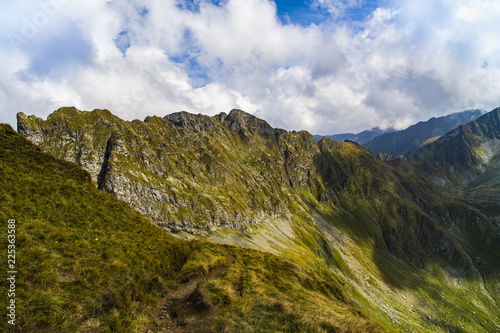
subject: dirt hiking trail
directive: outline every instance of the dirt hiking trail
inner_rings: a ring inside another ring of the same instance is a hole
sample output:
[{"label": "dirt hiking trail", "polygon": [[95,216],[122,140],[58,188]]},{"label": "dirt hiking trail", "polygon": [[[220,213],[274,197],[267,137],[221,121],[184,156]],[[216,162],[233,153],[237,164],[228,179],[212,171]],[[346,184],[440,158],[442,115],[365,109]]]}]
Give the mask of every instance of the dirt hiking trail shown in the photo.
[{"label": "dirt hiking trail", "polygon": [[164,299],[155,316],[154,316],[158,325],[154,327],[150,326],[143,332],[148,333],[189,333],[193,332],[202,333],[211,333],[215,332],[214,325],[216,319],[220,312],[219,308],[214,306],[206,299],[204,294],[201,289],[208,281],[216,278],[222,273],[228,270],[233,264],[235,259],[231,258],[228,263],[224,266],[219,267],[205,275],[194,279],[179,286],[178,290],[171,293]]}]

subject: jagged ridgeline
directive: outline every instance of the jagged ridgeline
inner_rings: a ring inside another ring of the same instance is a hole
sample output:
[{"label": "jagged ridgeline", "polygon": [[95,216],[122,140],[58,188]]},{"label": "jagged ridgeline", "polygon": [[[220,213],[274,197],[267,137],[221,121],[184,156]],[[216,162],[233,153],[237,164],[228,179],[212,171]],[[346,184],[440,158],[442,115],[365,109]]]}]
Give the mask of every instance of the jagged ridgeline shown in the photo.
[{"label": "jagged ridgeline", "polygon": [[[233,110],[227,115],[223,113],[212,117],[181,112],[161,117],[148,117],[143,121],[127,122],[113,115],[108,110],[80,111],[74,108],[61,108],[44,120],[18,113],[18,131],[44,150],[56,156],[76,163],[89,171],[98,188],[112,194],[155,222],[175,232],[180,230],[197,234],[216,231],[221,228],[244,229],[276,217],[289,219],[298,212],[307,212],[318,204],[331,214],[331,219],[345,221],[347,227],[361,236],[373,238],[376,246],[387,246],[394,254],[408,258],[423,267],[434,251],[442,252],[449,260],[461,260],[461,255],[441,230],[439,224],[452,222],[444,217],[442,210],[449,210],[451,218],[456,218],[455,207],[447,206],[449,202],[428,197],[434,190],[431,184],[418,177],[403,179],[398,172],[377,160],[365,149],[354,143],[339,143],[325,139],[317,143],[308,132],[291,132],[273,128],[264,121],[240,110]],[[438,218],[429,217],[432,210]]]},{"label": "jagged ridgeline", "polygon": [[[44,120],[18,113],[18,131],[45,151],[57,157],[74,162],[89,171],[95,186],[125,202],[155,223],[174,233],[203,236],[215,241],[259,248],[285,257],[301,267],[308,267],[322,276],[339,282],[352,300],[387,331],[413,330],[427,332],[471,331],[491,332],[499,325],[498,286],[494,277],[499,268],[490,255],[485,261],[481,255],[490,251],[498,238],[489,217],[461,196],[443,191],[411,163],[397,159],[382,161],[354,142],[338,143],[325,138],[318,142],[307,132],[291,132],[273,128],[263,121],[238,109],[211,117],[183,112],[128,122],[113,115],[108,110],[80,111],[74,108],[61,108]],[[475,302],[468,301],[472,294]]]}]

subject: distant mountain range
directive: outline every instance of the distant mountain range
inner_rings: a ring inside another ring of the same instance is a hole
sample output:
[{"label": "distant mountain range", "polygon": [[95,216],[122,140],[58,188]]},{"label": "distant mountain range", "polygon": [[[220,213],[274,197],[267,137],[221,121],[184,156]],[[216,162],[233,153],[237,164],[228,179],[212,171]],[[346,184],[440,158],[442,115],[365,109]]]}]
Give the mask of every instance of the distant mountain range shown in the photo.
[{"label": "distant mountain range", "polygon": [[[361,132],[357,134],[348,133],[335,135],[325,136],[335,141],[343,141],[347,139],[360,143],[362,145],[375,155],[382,153],[397,156],[404,154],[419,147],[427,141],[435,139],[440,136],[445,134],[460,125],[473,121],[481,116],[484,112],[477,109],[454,113],[443,117],[432,118],[427,121],[420,122],[403,130],[397,131],[393,129],[382,130],[378,128]],[[318,140],[322,136],[314,136]]]},{"label": "distant mountain range", "polygon": [[446,188],[463,192],[465,197],[481,204],[482,208],[487,207],[496,214],[500,214],[500,108],[499,108],[485,114],[474,121],[461,125],[438,139],[405,155],[409,162],[431,176],[435,182]]},{"label": "distant mountain range", "polygon": [[473,121],[481,116],[484,112],[476,109],[455,113],[445,116],[436,118],[432,118],[427,121],[418,123],[407,128],[407,129],[391,133],[387,133],[376,137],[362,145],[376,155],[382,152],[396,156],[402,155],[410,151],[418,148],[428,140],[445,134],[460,125]]},{"label": "distant mountain range", "polygon": [[341,142],[348,140],[354,141],[362,145],[368,142],[374,138],[384,134],[393,132],[396,130],[392,128],[382,129],[376,126],[375,128],[368,130],[363,131],[359,133],[346,133],[331,135],[313,135],[314,139],[318,141],[323,137],[330,139],[334,141]]}]

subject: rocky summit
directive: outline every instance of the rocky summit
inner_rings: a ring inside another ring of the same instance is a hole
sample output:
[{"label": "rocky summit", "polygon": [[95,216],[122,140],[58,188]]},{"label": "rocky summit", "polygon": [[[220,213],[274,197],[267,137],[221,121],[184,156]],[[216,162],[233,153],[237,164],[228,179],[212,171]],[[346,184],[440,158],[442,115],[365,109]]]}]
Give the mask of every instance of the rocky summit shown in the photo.
[{"label": "rocky summit", "polygon": [[[355,142],[337,142],[324,138],[317,142],[309,133],[275,129],[264,121],[240,110],[209,116],[178,112],[163,117],[151,116],[144,120],[124,121],[106,110],[80,111],[71,106],[56,111],[44,119],[18,113],[18,131],[45,152],[78,165],[89,172],[95,187],[112,195],[168,231],[185,238],[200,237],[216,243],[234,244],[269,252],[338,282],[343,288],[343,296],[386,331],[457,332],[493,332],[499,323],[500,311],[499,264],[496,260],[500,242],[495,206],[484,206],[477,191],[496,182],[496,142],[499,130],[493,112],[430,143],[433,155],[418,150],[403,158],[378,158]],[[451,191],[444,182],[453,181],[452,175],[468,181]],[[467,143],[475,153],[470,156],[459,145]],[[486,191],[496,191],[491,185]]]}]

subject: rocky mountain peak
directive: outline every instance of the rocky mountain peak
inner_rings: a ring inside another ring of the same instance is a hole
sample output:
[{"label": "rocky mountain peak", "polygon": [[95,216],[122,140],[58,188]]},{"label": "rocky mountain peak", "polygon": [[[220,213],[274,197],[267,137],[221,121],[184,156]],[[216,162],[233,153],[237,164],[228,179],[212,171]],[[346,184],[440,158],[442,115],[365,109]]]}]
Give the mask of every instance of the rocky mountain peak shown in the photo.
[{"label": "rocky mountain peak", "polygon": [[177,127],[188,129],[196,133],[206,130],[215,130],[216,126],[213,118],[205,115],[199,114],[197,115],[189,113],[185,111],[177,112],[165,116],[164,119],[172,124]]},{"label": "rocky mountain peak", "polygon": [[21,112],[19,112],[16,117],[17,119],[17,124],[18,132],[23,135],[29,137],[31,141],[37,144],[41,143],[43,139],[39,122],[41,119],[33,115],[28,116]]},{"label": "rocky mountain peak", "polygon": [[233,109],[229,112],[228,119],[234,120],[238,120],[243,123],[247,123],[248,121],[258,119],[258,118],[251,114],[239,109]]},{"label": "rocky mountain peak", "polygon": [[266,138],[274,137],[280,133],[286,132],[285,130],[281,130],[272,128],[267,122],[252,115],[244,111],[236,109],[230,111],[228,116],[223,119],[229,129],[236,132],[244,137],[248,137],[254,134]]}]

